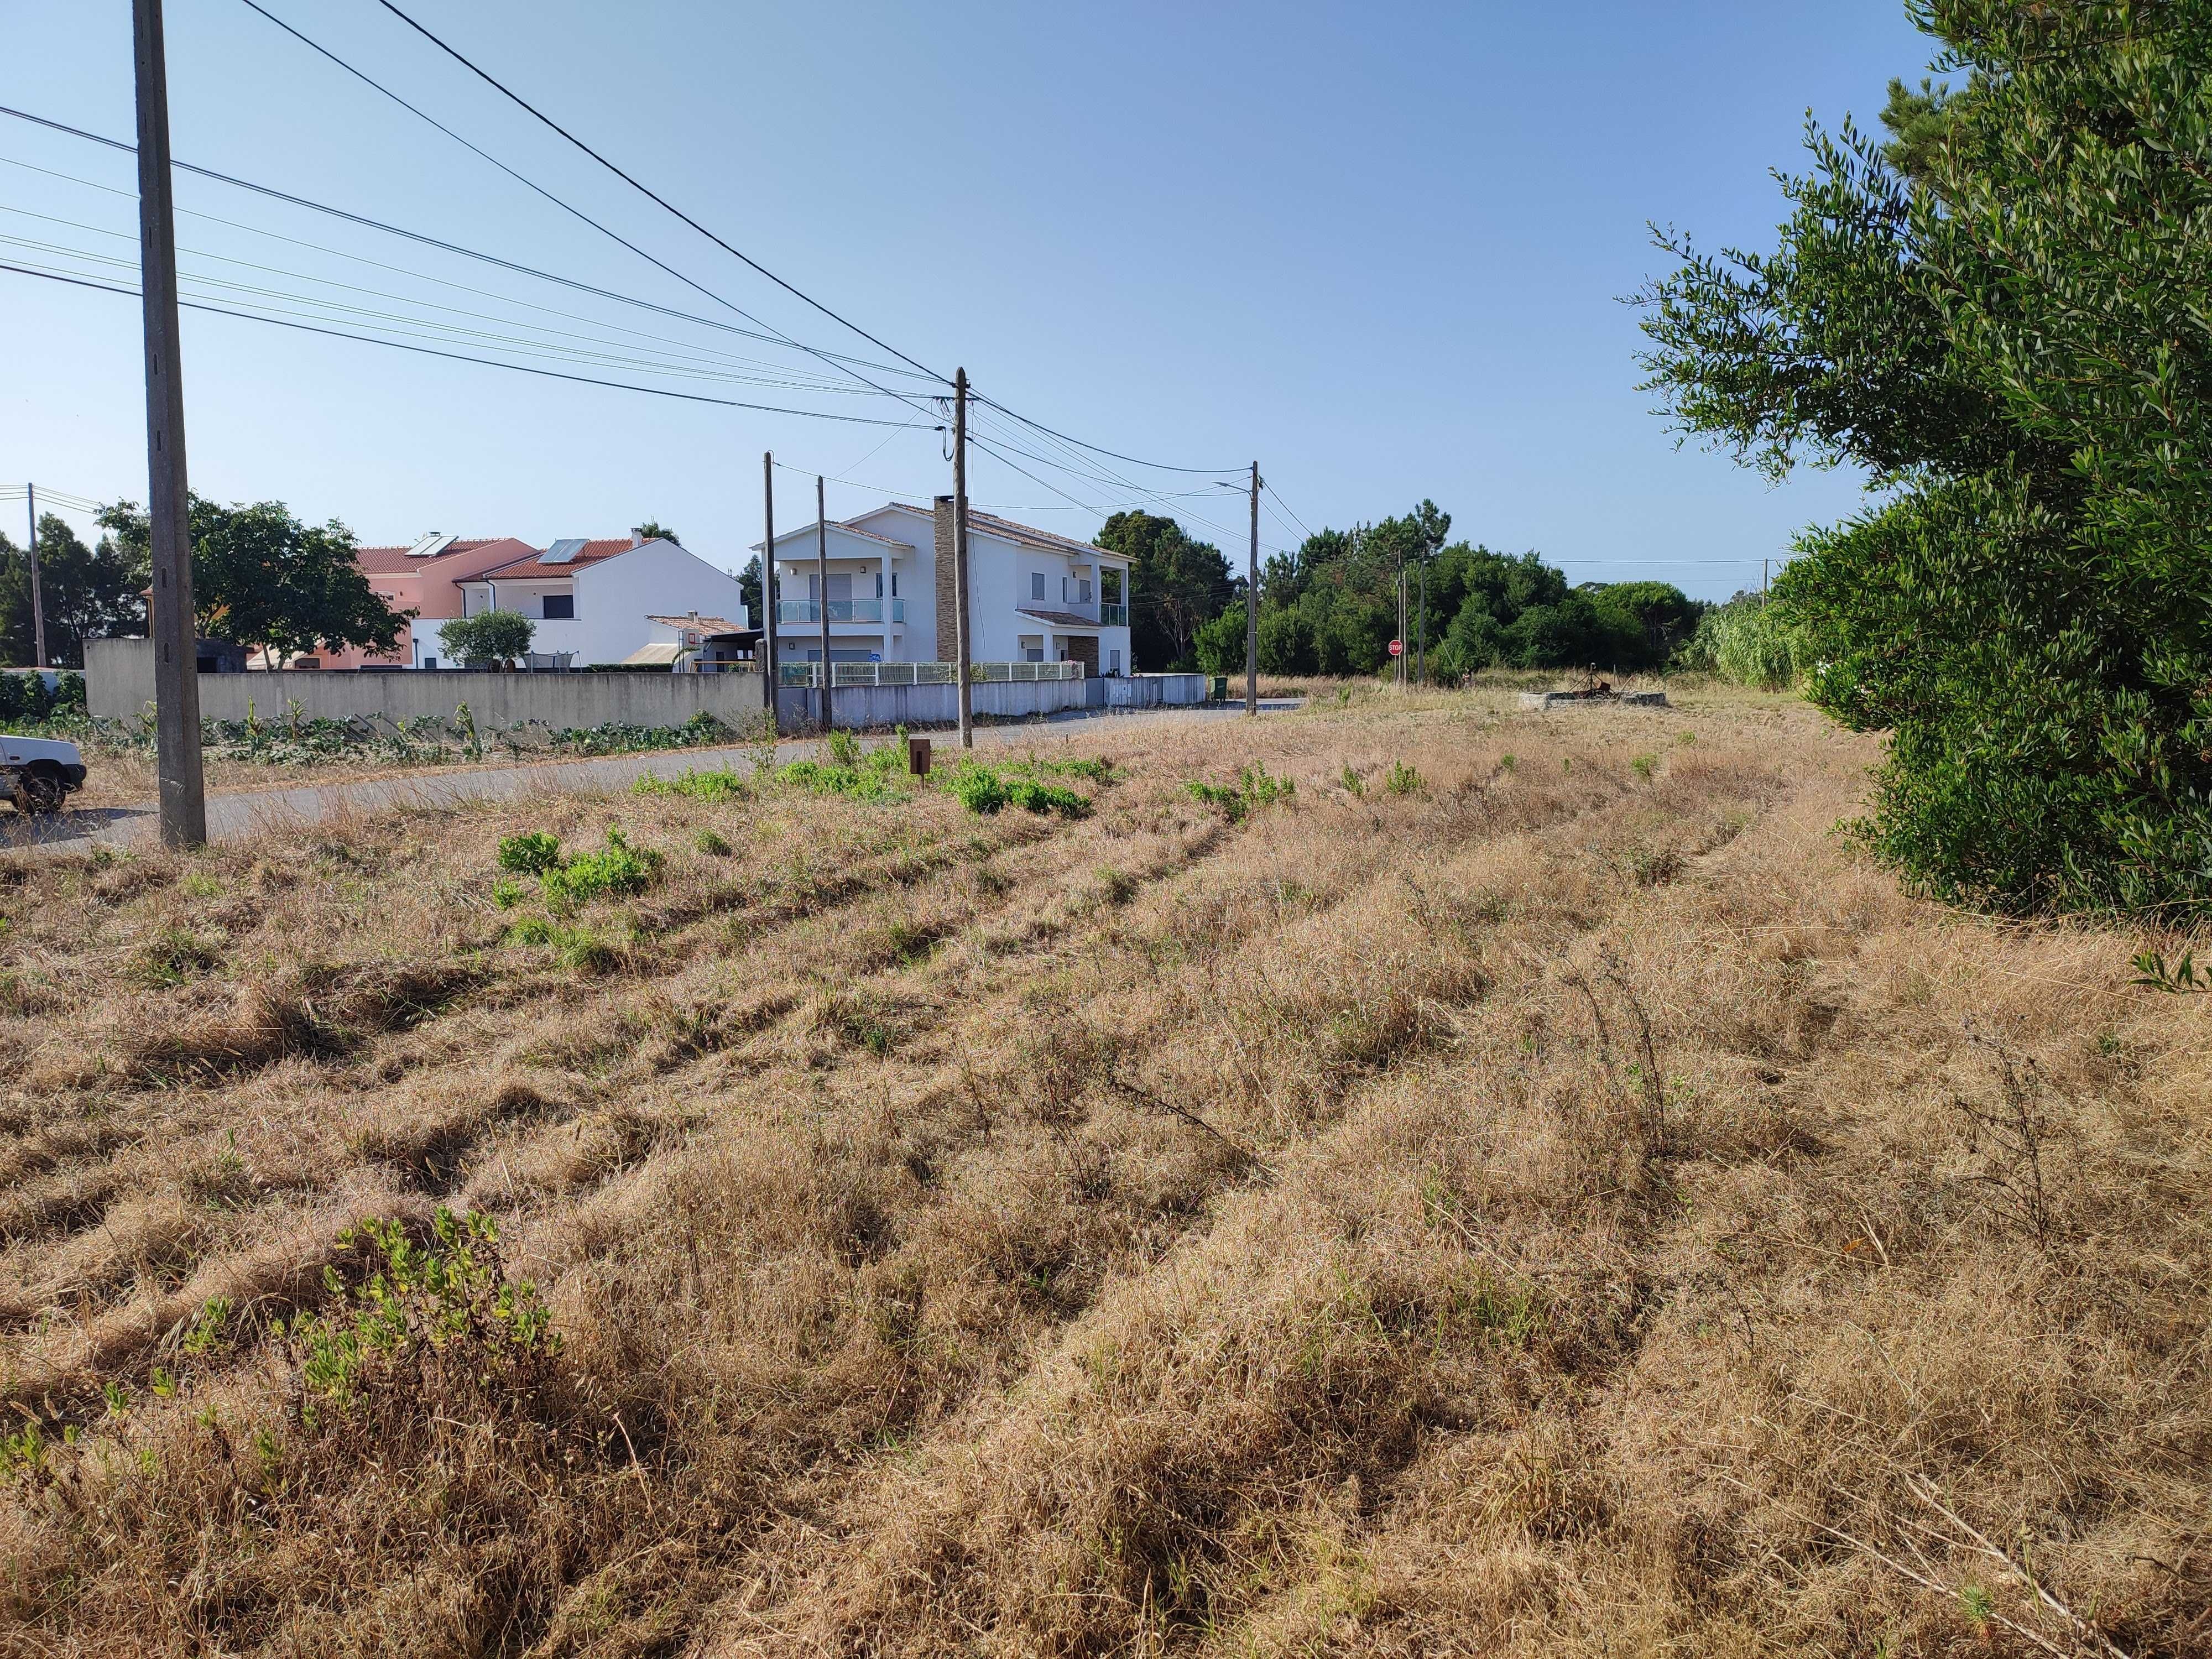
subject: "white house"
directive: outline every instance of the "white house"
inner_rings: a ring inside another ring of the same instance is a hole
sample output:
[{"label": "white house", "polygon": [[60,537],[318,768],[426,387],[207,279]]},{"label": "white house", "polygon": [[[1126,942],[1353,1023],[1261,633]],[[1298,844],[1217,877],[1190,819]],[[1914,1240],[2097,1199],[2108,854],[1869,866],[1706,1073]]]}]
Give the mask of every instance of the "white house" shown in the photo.
[{"label": "white house", "polygon": [[[938,662],[954,657],[951,498],[940,497],[930,509],[896,501],[821,528],[827,543],[827,591],[817,556],[817,526],[811,522],[777,537],[774,553],[780,591],[775,633],[780,661],[820,661],[823,612],[827,609],[830,656],[836,661]],[[1130,672],[1128,560],[1091,544],[970,509],[969,517],[970,659],[977,662],[1082,662],[1091,675],[1120,676]]]},{"label": "white house", "polygon": [[[696,612],[748,625],[737,579],[665,538],[648,539],[634,532],[629,538],[559,540],[545,550],[484,569],[460,581],[463,616],[495,609],[518,612],[537,623],[531,649],[537,653],[573,653],[576,665],[619,664],[667,633],[652,617]],[[436,667],[444,653],[437,635],[441,620],[420,617],[412,624],[414,664],[422,667]]]}]

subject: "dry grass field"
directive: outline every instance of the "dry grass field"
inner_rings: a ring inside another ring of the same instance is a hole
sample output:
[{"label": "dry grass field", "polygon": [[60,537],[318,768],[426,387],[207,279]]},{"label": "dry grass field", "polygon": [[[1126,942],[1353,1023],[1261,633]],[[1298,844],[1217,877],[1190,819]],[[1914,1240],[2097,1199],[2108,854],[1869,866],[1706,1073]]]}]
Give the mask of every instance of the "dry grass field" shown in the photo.
[{"label": "dry grass field", "polygon": [[[27,1655],[1916,1655],[2212,1653],[2212,1001],[2133,988],[2124,931],[1985,923],[1907,898],[1839,837],[1875,752],[1795,702],[1713,691],[1672,709],[1522,715],[1494,688],[1408,700],[1365,693],[1282,717],[1100,730],[1036,753],[1112,759],[1085,815],[973,812],[945,789],[881,800],[775,787],[417,812],[211,853],[0,865],[0,1654]],[[633,849],[628,891],[561,897],[498,864],[502,837],[549,831],[568,855],[607,852],[610,827]],[[1195,799],[1252,763],[1296,787]]]}]

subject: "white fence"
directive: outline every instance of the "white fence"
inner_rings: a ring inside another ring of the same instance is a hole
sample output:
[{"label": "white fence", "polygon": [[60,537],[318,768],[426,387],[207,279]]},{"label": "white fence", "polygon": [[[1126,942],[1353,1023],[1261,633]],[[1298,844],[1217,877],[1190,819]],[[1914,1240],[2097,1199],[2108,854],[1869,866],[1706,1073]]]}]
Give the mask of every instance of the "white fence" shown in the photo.
[{"label": "white fence", "polygon": [[[829,665],[834,670],[833,688],[957,684],[956,665],[950,663],[836,662]],[[970,664],[971,680],[975,683],[1024,683],[1073,681],[1085,678],[1085,665],[1073,661],[1051,663],[1005,662]],[[820,688],[823,665],[817,662],[779,664],[779,682],[785,687]]]}]

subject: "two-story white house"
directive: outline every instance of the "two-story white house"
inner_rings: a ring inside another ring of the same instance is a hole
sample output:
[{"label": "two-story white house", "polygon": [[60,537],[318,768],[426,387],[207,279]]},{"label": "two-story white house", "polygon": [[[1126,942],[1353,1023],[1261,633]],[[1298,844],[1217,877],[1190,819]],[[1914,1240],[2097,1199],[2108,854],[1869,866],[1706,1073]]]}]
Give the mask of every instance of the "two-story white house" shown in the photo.
[{"label": "two-story white house", "polygon": [[[620,664],[664,634],[653,617],[695,612],[733,620],[740,629],[750,625],[737,578],[665,538],[647,538],[635,531],[629,538],[556,540],[550,547],[475,573],[459,583],[465,617],[495,609],[518,612],[537,624],[531,649],[537,653],[573,653],[576,665]],[[435,618],[418,618],[412,626],[414,664],[434,667],[443,653]]]},{"label": "two-story white house", "polygon": [[[774,554],[779,591],[775,628],[779,659],[794,663],[822,660],[825,609],[832,661],[937,662],[952,660],[955,652],[951,498],[940,496],[930,508],[896,501],[818,530],[826,543],[827,561],[817,560],[817,526],[809,522],[777,537]],[[1130,672],[1128,560],[1093,545],[971,509],[969,515],[970,659],[977,662],[1081,662],[1090,675],[1121,676]]]}]

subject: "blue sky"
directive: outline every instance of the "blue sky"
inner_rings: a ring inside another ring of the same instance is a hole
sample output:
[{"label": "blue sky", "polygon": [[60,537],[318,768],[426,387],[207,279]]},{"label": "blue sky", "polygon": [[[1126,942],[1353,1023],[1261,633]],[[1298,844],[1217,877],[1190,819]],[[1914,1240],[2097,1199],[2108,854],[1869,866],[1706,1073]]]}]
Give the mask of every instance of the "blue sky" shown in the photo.
[{"label": "blue sky", "polygon": [[[1661,267],[1644,224],[1673,222],[1709,241],[1767,245],[1781,208],[1767,169],[1796,164],[1803,115],[1872,120],[1891,74],[1918,75],[1929,53],[1896,0],[1589,0],[1559,6],[729,4],[693,0],[399,0],[406,9],[737,246],[935,371],[965,364],[980,391],[1037,422],[1132,455],[1202,467],[1259,462],[1290,514],[1316,528],[1386,515],[1431,496],[1470,539],[1541,552],[1577,580],[1663,576],[1705,598],[1753,585],[1798,526],[1850,512],[1859,497],[1850,477],[1804,473],[1779,488],[1671,439],[1635,386],[1635,315],[1617,301]],[[202,314],[185,320],[186,420],[193,487],[221,500],[276,498],[380,543],[422,534],[605,535],[652,516],[729,567],[760,532],[760,454],[858,482],[830,486],[832,514],[951,488],[930,420],[787,350],[552,286],[189,176],[177,185],[188,288],[372,326],[476,330],[479,349],[653,356],[656,386],[920,423],[875,428],[579,386]],[[240,0],[167,0],[175,155],[657,304],[745,324],[526,190],[255,15]],[[511,165],[759,319],[813,346],[884,356],[747,270],[521,115],[371,0],[263,0],[263,4]],[[146,494],[136,302],[0,271],[0,474],[100,499]],[[0,259],[131,277],[132,159],[0,118]],[[132,130],[128,0],[9,0],[0,15],[0,102],[127,140]],[[1240,551],[1243,504],[1207,479],[1106,464],[1127,483],[1023,465],[1091,507],[1151,503]],[[970,496],[1033,523],[1085,535],[1098,515],[979,455]],[[811,478],[779,475],[779,521],[811,517]],[[1296,539],[1269,515],[1267,544]]]}]

